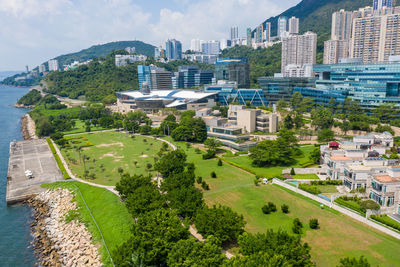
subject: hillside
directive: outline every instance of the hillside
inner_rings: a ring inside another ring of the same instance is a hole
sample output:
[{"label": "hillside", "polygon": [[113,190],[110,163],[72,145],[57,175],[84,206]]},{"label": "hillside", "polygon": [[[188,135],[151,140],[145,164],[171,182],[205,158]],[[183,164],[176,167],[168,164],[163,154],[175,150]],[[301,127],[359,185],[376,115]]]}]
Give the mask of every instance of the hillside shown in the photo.
[{"label": "hillside", "polygon": [[89,48],[81,50],[79,52],[62,55],[55,58],[59,61],[60,66],[66,65],[71,63],[75,61],[81,61],[79,62],[85,61],[91,59],[95,57],[105,57],[113,51],[124,49],[127,47],[136,47],[136,53],[144,55],[154,57],[154,49],[155,47],[149,44],[139,41],[119,41],[117,42],[112,42],[104,44],[99,45],[95,45]]},{"label": "hillside", "polygon": [[[115,54],[124,52],[125,51],[118,51],[108,54],[100,64],[99,60],[95,60],[87,65],[81,66],[74,70],[50,73],[45,79],[48,86],[46,92],[64,97],[74,98],[83,97],[89,101],[101,101],[104,103],[110,103],[116,100],[115,93],[120,91],[133,90],[138,89],[138,82],[137,65],[144,63],[139,62],[122,67],[115,67]],[[150,58],[145,64],[147,65],[152,64],[165,68],[170,71],[178,71],[178,66],[185,65],[198,65],[200,69],[212,69],[213,65],[207,65],[195,62],[191,62],[184,60],[175,61],[169,64],[165,64],[157,62]]]},{"label": "hillside", "polygon": [[369,6],[372,4],[372,0],[303,0],[297,5],[274,17],[272,17],[263,22],[265,26],[265,22],[271,22],[271,35],[276,37],[277,31],[277,19],[282,16],[290,17],[294,16],[300,18],[300,32],[312,31],[316,33],[324,39],[327,39],[330,34],[332,13],[341,9],[350,10],[355,10],[361,7]]}]

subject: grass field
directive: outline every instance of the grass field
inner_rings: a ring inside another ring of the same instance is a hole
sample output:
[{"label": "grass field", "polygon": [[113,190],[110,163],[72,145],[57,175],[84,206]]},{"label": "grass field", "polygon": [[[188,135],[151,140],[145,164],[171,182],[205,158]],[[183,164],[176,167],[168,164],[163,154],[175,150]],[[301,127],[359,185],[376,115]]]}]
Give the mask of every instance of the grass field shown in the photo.
[{"label": "grass field", "polygon": [[[400,241],[383,234],[329,208],[321,209],[319,203],[285,189],[272,185],[255,186],[253,181],[255,176],[238,168],[226,163],[221,166],[217,166],[218,159],[202,160],[201,155],[195,153],[194,148],[186,148],[185,144],[177,143],[188,155],[188,161],[196,164],[196,174],[202,176],[210,186],[210,191],[204,191],[205,200],[209,205],[220,204],[228,206],[244,216],[247,223],[246,230],[253,233],[264,232],[268,229],[282,229],[291,233],[292,222],[294,218],[299,218],[305,225],[303,236],[303,240],[310,244],[312,257],[318,266],[336,266],[341,258],[349,256],[353,257],[366,256],[373,266],[396,266],[400,258]],[[278,208],[278,212],[265,216],[261,211],[261,207],[268,201],[274,202]],[[308,221],[312,218],[317,218],[321,226],[320,230],[311,230],[308,225]],[[280,207],[284,204],[289,205],[290,214],[281,213]],[[324,186],[322,191],[334,191],[332,186]],[[211,170],[216,172],[218,178],[210,178]]]},{"label": "grass field", "polygon": [[[87,132],[86,130],[86,126],[84,122],[78,119],[75,119],[75,127],[69,131],[64,132],[64,134],[68,135],[69,134],[82,133]],[[104,130],[107,129],[100,126],[96,126],[98,127],[91,126],[91,131],[97,131]]]},{"label": "grass field", "polygon": [[225,160],[233,164],[251,172],[262,177],[268,178],[272,178],[281,175],[283,169],[292,168],[301,168],[301,164],[305,163],[309,161],[308,155],[311,153],[315,146],[305,146],[300,148],[303,152],[302,156],[296,159],[296,163],[290,166],[274,167],[256,167],[252,165],[252,160],[247,156],[228,157],[224,157],[224,161]]},{"label": "grass field", "polygon": [[153,168],[147,169],[147,163],[154,165],[154,156],[161,149],[162,142],[156,140],[151,137],[136,136],[132,138],[128,135],[117,132],[102,132],[96,133],[77,135],[70,140],[71,146],[80,146],[72,143],[82,137],[94,146],[82,148],[81,155],[74,148],[62,149],[62,153],[73,173],[79,177],[84,179],[84,172],[83,155],[89,156],[89,160],[85,161],[86,170],[88,170],[90,175],[95,174],[95,178],[88,178],[92,182],[107,185],[114,185],[119,181],[120,177],[118,173],[119,166],[126,172],[132,174],[155,174]]},{"label": "grass field", "polygon": [[61,160],[55,149],[53,144],[50,139],[51,138],[47,138],[46,140],[52,152],[55,159],[60,170],[63,175],[64,179],[70,179],[70,177],[67,172],[65,168],[65,167],[61,161]]},{"label": "grass field", "polygon": [[118,246],[127,240],[130,235],[130,229],[133,221],[124,204],[120,201],[119,197],[105,189],[95,187],[85,184],[77,182],[59,182],[57,183],[44,185],[49,188],[66,188],[75,192],[75,199],[77,202],[79,209],[79,220],[83,222],[87,227],[93,238],[95,244],[100,248],[100,252],[102,256],[102,261],[105,265],[112,266],[107,252],[103,243],[102,242],[100,234],[81,197],[76,187],[78,187],[84,198],[104,237],[104,239],[111,253]]}]

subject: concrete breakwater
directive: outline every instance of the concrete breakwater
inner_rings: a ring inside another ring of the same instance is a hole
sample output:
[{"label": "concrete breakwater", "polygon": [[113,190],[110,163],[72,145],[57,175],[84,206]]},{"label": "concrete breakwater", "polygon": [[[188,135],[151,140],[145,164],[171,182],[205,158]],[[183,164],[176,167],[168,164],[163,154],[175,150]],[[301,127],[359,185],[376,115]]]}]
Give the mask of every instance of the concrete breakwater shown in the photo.
[{"label": "concrete breakwater", "polygon": [[77,221],[72,214],[77,214],[77,205],[73,200],[74,196],[73,193],[65,189],[58,189],[54,190],[48,190],[27,201],[34,211],[34,222],[32,225],[32,229],[34,237],[34,242],[35,252],[40,255],[40,260],[39,264],[43,266],[101,266],[100,256],[96,247],[92,242],[91,236],[84,224]]},{"label": "concrete breakwater", "polygon": [[23,136],[24,140],[27,140],[38,139],[37,135],[36,134],[36,128],[35,123],[28,113],[21,118],[21,129]]}]

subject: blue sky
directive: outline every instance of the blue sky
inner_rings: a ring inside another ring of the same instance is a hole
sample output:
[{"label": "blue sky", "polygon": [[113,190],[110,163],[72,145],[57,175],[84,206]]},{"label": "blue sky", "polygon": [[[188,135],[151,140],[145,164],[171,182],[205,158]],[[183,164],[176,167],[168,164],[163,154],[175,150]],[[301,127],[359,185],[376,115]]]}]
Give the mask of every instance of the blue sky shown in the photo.
[{"label": "blue sky", "polygon": [[240,34],[244,36],[246,27],[253,28],[267,18],[276,15],[301,1],[299,0],[170,0],[0,0],[0,71],[9,70],[22,70],[26,64],[31,68],[47,60],[62,54],[79,51],[92,45],[121,40],[131,40],[136,39],[155,45],[159,45],[169,38],[175,38],[182,41],[185,49],[189,48],[190,40],[196,38],[207,40],[228,38],[230,26],[238,25]]}]

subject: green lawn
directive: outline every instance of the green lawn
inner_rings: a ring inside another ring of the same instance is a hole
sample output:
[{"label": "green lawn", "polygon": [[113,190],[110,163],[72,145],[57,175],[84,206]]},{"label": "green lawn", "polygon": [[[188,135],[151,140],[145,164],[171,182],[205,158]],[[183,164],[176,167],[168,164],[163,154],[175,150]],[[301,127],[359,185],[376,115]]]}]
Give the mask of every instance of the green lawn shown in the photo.
[{"label": "green lawn", "polygon": [[[75,119],[75,127],[69,131],[64,132],[64,134],[68,135],[69,134],[82,133],[87,132],[85,122],[82,121],[78,119]],[[107,129],[100,126],[96,126],[98,127],[91,126],[91,131],[96,131],[105,130]]]},{"label": "green lawn", "polygon": [[247,156],[228,157],[224,157],[224,161],[225,160],[233,164],[251,172],[262,177],[271,178],[282,175],[282,169],[293,168],[301,168],[301,164],[309,162],[308,156],[313,150],[315,146],[305,146],[300,148],[303,152],[303,156],[296,158],[296,163],[290,166],[270,167],[256,167],[252,165],[252,160]]},{"label": "green lawn", "polygon": [[[70,142],[72,148],[66,149],[62,149],[62,153],[73,173],[79,177],[84,179],[84,172],[83,155],[89,156],[89,160],[85,161],[86,168],[89,172],[89,176],[94,173],[96,178],[87,178],[92,182],[107,185],[114,185],[119,181],[120,177],[118,173],[119,166],[126,172],[132,174],[149,174],[156,175],[152,167],[149,171],[147,168],[148,163],[154,165],[154,157],[161,147],[162,142],[158,141],[151,137],[136,136],[132,139],[129,135],[117,132],[101,132],[99,133],[92,133],[73,136]],[[72,147],[80,145],[84,143],[89,143],[94,145],[83,148],[80,157],[78,151]],[[85,139],[79,139],[80,137]],[[84,140],[84,142],[78,143]]]},{"label": "green lawn", "polygon": [[38,106],[32,111],[36,112],[40,112],[43,115],[47,117],[50,116],[58,116],[62,114],[69,115],[71,114],[78,115],[79,113],[82,109],[82,107],[75,107],[63,109],[45,109],[43,105],[39,106]]},{"label": "green lawn", "polygon": [[316,187],[320,189],[321,193],[336,193],[339,191],[336,189],[336,185],[317,185]]},{"label": "green lawn", "polygon": [[[277,230],[282,229],[291,233],[292,222],[294,218],[299,218],[305,225],[304,241],[310,244],[312,257],[318,266],[336,266],[341,258],[349,256],[354,257],[365,255],[374,266],[396,266],[400,258],[400,241],[383,234],[329,208],[321,209],[318,203],[302,196],[274,185],[264,185],[256,187],[254,183],[254,175],[237,168],[224,162],[223,166],[217,166],[218,159],[202,160],[201,155],[195,153],[194,148],[187,148],[182,142],[177,143],[188,155],[188,161],[196,164],[196,174],[202,176],[210,186],[210,191],[203,191],[206,202],[210,205],[220,204],[232,207],[236,212],[243,214],[247,223],[246,230],[253,233],[264,232],[270,228]],[[274,202],[278,208],[278,212],[265,216],[261,211],[261,207],[268,201]],[[318,218],[322,228],[318,230],[311,230],[308,226],[308,221],[312,218]],[[286,215],[280,211],[280,206],[284,204],[290,205],[290,213]],[[215,171],[218,175],[215,179],[210,176],[211,171]],[[323,191],[334,191],[330,186],[325,186]],[[280,170],[283,168],[275,168]]]},{"label": "green lawn", "polygon": [[66,188],[75,192],[75,202],[76,200],[79,208],[79,220],[85,224],[92,235],[94,242],[99,249],[102,256],[102,262],[109,266],[111,265],[109,257],[101,238],[100,234],[89,213],[76,187],[78,187],[82,194],[104,237],[104,239],[110,251],[110,253],[128,239],[130,235],[130,229],[133,221],[124,204],[120,201],[119,197],[105,189],[95,187],[85,184],[77,182],[59,182],[57,183],[44,185],[47,187],[52,188]]}]

